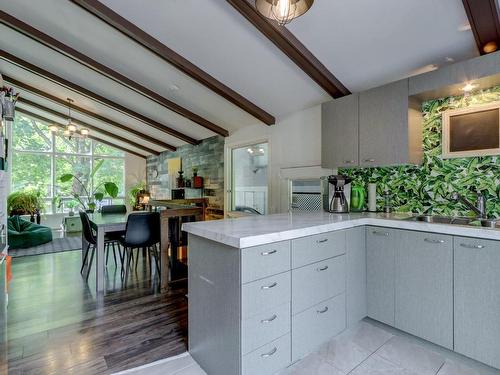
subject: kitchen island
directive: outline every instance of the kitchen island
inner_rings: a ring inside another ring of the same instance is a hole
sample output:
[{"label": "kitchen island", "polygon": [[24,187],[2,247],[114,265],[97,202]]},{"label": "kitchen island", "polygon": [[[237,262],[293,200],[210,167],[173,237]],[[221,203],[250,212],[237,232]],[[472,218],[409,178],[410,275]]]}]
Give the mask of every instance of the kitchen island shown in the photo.
[{"label": "kitchen island", "polygon": [[231,220],[186,224],[183,228],[190,235],[189,280],[189,352],[208,374],[272,374],[307,355],[320,345],[367,316],[500,369],[500,323],[494,316],[500,309],[500,296],[493,292],[500,289],[500,230],[462,225],[446,225],[412,221],[407,214],[332,214],[317,212],[248,217]]}]

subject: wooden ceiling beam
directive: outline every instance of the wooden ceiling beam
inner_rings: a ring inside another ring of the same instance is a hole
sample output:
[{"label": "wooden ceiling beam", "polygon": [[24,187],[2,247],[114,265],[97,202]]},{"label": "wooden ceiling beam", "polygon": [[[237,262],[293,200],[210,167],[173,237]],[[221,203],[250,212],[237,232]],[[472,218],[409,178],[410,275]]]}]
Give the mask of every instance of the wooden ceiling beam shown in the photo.
[{"label": "wooden ceiling beam", "polygon": [[229,136],[229,132],[225,129],[173,102],[154,91],[129,78],[82,53],[61,42],[37,29],[10,15],[5,12],[0,10],[0,22],[14,30],[79,63],[91,69],[140,94],[145,96],[159,104],[165,108],[178,114],[203,127],[225,137]]},{"label": "wooden ceiling beam", "polygon": [[5,51],[0,49],[0,58],[55,83],[107,106],[110,108],[125,114],[140,121],[149,126],[179,139],[193,145],[199,144],[199,141],[180,132],[143,115],[136,112],[131,109],[102,96],[54,74],[29,62],[15,56]]},{"label": "wooden ceiling beam", "polygon": [[334,98],[338,98],[344,96],[349,95],[350,91],[318,60],[287,28],[280,25],[276,22],[267,18],[257,11],[251,0],[226,0],[231,5],[278,48],[286,55],[305,73],[329,94]]},{"label": "wooden ceiling beam", "polygon": [[[16,111],[34,119],[41,121],[47,124],[54,124],[61,129],[65,129],[65,125],[29,111],[22,108],[17,108]],[[147,158],[147,156],[138,153],[134,151],[97,137],[94,135],[88,135],[87,137],[94,140],[112,147],[114,147],[123,151],[137,156],[143,158]]]},{"label": "wooden ceiling beam", "polygon": [[270,114],[210,75],[165,45],[161,42],[109,8],[97,0],[70,0],[97,17],[153,53],[187,75],[205,86],[214,92],[266,124],[271,125],[275,123],[275,117]]},{"label": "wooden ceiling beam", "polygon": [[176,147],[151,136],[146,135],[142,132],[128,127],[122,124],[78,106],[73,103],[68,103],[67,101],[47,93],[42,90],[36,88],[19,81],[9,76],[3,75],[3,79],[8,82],[13,86],[49,100],[57,104],[67,107],[69,105],[71,109],[75,111],[116,128],[135,135],[148,142],[159,146],[168,150],[175,151]]},{"label": "wooden ceiling beam", "polygon": [[500,24],[498,8],[495,0],[462,0],[479,52],[482,55],[498,50],[500,47]]}]

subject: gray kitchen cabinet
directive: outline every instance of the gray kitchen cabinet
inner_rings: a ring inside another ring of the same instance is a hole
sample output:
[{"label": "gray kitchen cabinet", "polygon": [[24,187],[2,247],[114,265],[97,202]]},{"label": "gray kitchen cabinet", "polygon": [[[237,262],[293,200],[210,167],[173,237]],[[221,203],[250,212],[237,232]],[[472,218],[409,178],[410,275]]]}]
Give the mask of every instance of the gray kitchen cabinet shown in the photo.
[{"label": "gray kitchen cabinet", "polygon": [[500,241],[454,237],[454,324],[455,351],[462,354],[500,369]]},{"label": "gray kitchen cabinet", "polygon": [[358,165],[358,94],[353,94],[322,104],[322,140],[321,163],[323,168],[351,167]]},{"label": "gray kitchen cabinet", "polygon": [[401,239],[401,246],[396,249],[395,308],[395,327],[402,330],[452,350],[453,346],[453,237],[444,235],[410,231],[400,231]]},{"label": "gray kitchen cabinet", "polygon": [[400,231],[381,227],[366,227],[367,274],[367,311],[369,317],[394,327],[395,321],[395,254],[400,242]]},{"label": "gray kitchen cabinet", "polygon": [[357,227],[346,231],[346,241],[348,248],[346,252],[346,298],[347,320],[347,328],[353,327],[359,321],[367,316],[366,269],[366,240],[364,227]]},{"label": "gray kitchen cabinet", "polygon": [[417,104],[410,101],[408,95],[408,78],[393,83],[359,93],[359,165],[366,167],[405,164],[419,164],[422,159],[422,140],[421,129],[422,123]]}]

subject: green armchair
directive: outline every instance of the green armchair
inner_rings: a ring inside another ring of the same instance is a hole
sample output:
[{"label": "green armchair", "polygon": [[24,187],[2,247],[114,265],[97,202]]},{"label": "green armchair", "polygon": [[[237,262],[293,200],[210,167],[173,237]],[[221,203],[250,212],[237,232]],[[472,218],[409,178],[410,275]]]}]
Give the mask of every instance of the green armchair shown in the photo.
[{"label": "green armchair", "polygon": [[8,242],[9,248],[15,249],[26,248],[44,244],[52,241],[52,232],[50,228],[30,222],[21,218],[21,217],[17,215],[8,218]]}]

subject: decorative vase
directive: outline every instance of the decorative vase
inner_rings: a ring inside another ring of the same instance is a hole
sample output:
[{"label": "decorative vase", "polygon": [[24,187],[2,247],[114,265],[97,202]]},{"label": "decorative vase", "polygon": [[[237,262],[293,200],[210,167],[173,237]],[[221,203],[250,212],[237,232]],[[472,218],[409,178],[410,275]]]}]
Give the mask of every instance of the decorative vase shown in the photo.
[{"label": "decorative vase", "polygon": [[185,186],[184,184],[183,171],[181,170],[177,173],[179,173],[179,176],[177,178],[177,187],[179,188],[183,188]]},{"label": "decorative vase", "polygon": [[41,223],[41,215],[39,210],[37,208],[36,213],[36,223],[39,224]]},{"label": "decorative vase", "polygon": [[74,211],[70,210],[72,211],[69,211],[69,216],[71,217],[75,215]]},{"label": "decorative vase", "polygon": [[194,188],[202,188],[203,186],[203,177],[195,175],[193,177],[193,183],[192,183]]}]

